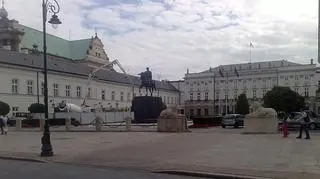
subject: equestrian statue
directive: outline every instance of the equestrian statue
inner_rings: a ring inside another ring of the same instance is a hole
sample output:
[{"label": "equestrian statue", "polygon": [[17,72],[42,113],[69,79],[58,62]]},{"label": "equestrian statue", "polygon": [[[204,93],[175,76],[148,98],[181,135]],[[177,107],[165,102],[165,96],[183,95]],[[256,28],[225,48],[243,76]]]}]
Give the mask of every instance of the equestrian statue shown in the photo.
[{"label": "equestrian statue", "polygon": [[140,75],[141,84],[139,88],[139,92],[141,95],[141,88],[145,87],[146,91],[146,96],[148,96],[148,92],[150,92],[151,97],[152,96],[154,91],[156,91],[156,87],[155,82],[156,81],[152,80],[152,72],[148,70],[150,69],[147,67],[145,72],[142,72],[137,75]]}]

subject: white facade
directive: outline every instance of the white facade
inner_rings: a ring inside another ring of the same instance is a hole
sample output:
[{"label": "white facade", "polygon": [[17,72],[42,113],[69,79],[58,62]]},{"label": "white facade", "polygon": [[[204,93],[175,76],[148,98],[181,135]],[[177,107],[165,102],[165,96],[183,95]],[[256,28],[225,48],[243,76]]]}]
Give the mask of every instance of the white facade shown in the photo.
[{"label": "white facade", "polygon": [[[311,103],[316,96],[316,90],[318,89],[319,73],[315,73],[318,69],[315,64],[297,64],[283,60],[281,61],[260,62],[249,64],[237,64],[220,66],[215,68],[211,68],[206,71],[198,73],[189,73],[185,75],[185,102],[187,113],[193,113],[193,115],[205,115],[218,114],[234,112],[236,100],[240,94],[245,93],[250,101],[255,100],[261,100],[265,94],[275,86],[287,86],[301,95],[306,97],[307,101]],[[315,109],[316,107],[311,105],[310,108]],[[226,106],[230,109],[226,112]],[[221,75],[222,72],[223,78]]]},{"label": "white facade", "polygon": [[[84,77],[74,76],[70,74],[54,73],[48,73],[48,80],[49,111],[53,112],[53,107],[58,105],[63,100],[69,103],[72,103],[80,106],[83,102],[84,97],[87,93],[89,87],[91,90],[91,94],[86,103],[92,107],[116,108],[118,109],[125,108],[130,108],[133,95],[139,95],[139,91],[136,85],[133,92],[130,85],[95,80],[87,87],[88,79]],[[0,64],[0,79],[1,83],[0,88],[0,100],[8,103],[11,107],[10,115],[14,112],[28,112],[28,107],[33,103],[38,103],[37,86],[39,91],[39,102],[43,104],[43,74],[39,71],[29,68]],[[155,92],[154,96],[161,96],[163,100],[168,107],[175,106],[178,102],[179,92],[160,89],[159,92]],[[55,89],[54,87],[59,87]]]}]

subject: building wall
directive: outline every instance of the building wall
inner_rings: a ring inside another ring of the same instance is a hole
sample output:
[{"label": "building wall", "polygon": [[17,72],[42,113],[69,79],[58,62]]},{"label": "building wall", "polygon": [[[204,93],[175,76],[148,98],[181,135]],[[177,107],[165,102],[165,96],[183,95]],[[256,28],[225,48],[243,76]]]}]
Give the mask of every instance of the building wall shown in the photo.
[{"label": "building wall", "polygon": [[217,68],[215,70],[198,73],[186,74],[185,79],[186,90],[185,91],[185,104],[187,113],[190,113],[192,109],[195,116],[199,109],[201,110],[201,115],[205,115],[205,110],[208,110],[207,115],[221,114],[226,112],[226,106],[230,107],[228,113],[235,112],[235,105],[237,97],[244,92],[251,103],[254,100],[262,101],[264,95],[275,86],[287,86],[301,95],[306,97],[307,101],[311,102],[316,95],[316,91],[318,87],[319,76],[316,74],[317,68],[315,64],[303,65],[282,65],[278,67],[271,64],[272,68],[260,68],[240,70],[238,69],[239,76],[236,75],[234,68],[222,70],[224,77],[221,76]]},{"label": "building wall", "polygon": [[[1,65],[0,68],[0,79],[1,83],[0,88],[0,100],[9,104],[13,108],[19,112],[27,112],[29,105],[38,101],[37,88],[37,72],[39,76],[39,99],[40,103],[43,103],[42,87],[43,75],[40,71],[24,68]],[[80,106],[83,102],[83,100],[88,91],[88,81],[86,77],[72,76],[67,74],[55,73],[49,73],[48,78],[49,110],[53,110],[52,106],[56,106],[63,100],[69,103],[72,103]],[[100,81],[93,81],[90,85],[91,91],[91,97],[87,99],[87,104],[93,107],[97,105],[109,108],[130,108],[133,95],[132,88],[130,85]],[[167,105],[169,108],[178,104],[179,91],[175,91],[159,90],[159,93],[155,92],[154,96],[161,96]],[[18,89],[17,93],[12,93],[13,79],[18,79]],[[59,92],[58,96],[54,96],[53,84],[58,84],[59,88],[58,89]],[[28,80],[32,81],[32,94],[28,94]],[[66,86],[70,84],[70,96],[67,96],[66,91]],[[78,85],[81,89],[81,95],[77,97],[77,89]],[[138,87],[134,87],[134,95],[139,95]],[[105,90],[105,99],[102,99],[102,90]],[[114,99],[111,97],[114,91]]]}]

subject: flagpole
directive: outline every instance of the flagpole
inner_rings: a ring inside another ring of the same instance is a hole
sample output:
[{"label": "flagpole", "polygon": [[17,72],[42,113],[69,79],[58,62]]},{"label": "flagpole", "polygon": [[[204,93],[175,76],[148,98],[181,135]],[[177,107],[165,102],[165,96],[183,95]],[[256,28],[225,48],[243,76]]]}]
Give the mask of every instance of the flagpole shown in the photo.
[{"label": "flagpole", "polygon": [[225,94],[227,95],[225,95],[226,107],[225,113],[227,116],[228,112],[228,73],[227,71],[226,82],[226,86],[225,90],[226,90]]},{"label": "flagpole", "polygon": [[252,43],[250,41],[250,65],[252,61]]}]

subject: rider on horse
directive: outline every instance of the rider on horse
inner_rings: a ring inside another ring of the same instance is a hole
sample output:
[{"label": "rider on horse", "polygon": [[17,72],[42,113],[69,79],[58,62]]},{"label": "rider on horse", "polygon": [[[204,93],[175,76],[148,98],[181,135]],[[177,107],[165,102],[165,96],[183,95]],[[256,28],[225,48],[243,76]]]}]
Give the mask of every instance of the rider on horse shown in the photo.
[{"label": "rider on horse", "polygon": [[139,92],[142,87],[146,87],[146,91],[148,91],[149,90],[152,96],[153,89],[154,90],[156,89],[154,81],[152,79],[152,75],[151,70],[150,72],[148,66],[146,69],[147,71],[139,73],[141,81],[141,85],[139,89]]}]

